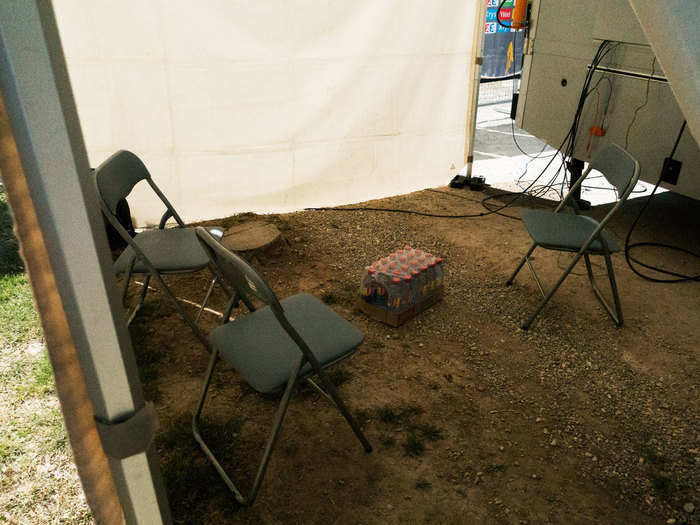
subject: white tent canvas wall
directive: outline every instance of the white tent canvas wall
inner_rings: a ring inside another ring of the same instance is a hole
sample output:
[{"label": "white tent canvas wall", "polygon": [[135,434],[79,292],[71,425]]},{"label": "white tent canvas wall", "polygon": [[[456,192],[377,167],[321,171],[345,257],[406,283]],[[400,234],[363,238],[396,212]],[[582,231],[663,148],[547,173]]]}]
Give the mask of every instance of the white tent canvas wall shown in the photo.
[{"label": "white tent canvas wall", "polygon": [[[142,158],[157,182],[187,221],[227,216],[237,212],[278,212],[361,201],[444,184],[464,165],[476,22],[481,3],[474,0],[362,0],[358,1],[278,0],[236,2],[213,0],[198,2],[165,0],[133,1],[55,0],[54,7],[90,162],[95,167],[118,149],[130,149]],[[146,193],[135,192],[129,203],[140,226],[156,223],[162,211]]]}]

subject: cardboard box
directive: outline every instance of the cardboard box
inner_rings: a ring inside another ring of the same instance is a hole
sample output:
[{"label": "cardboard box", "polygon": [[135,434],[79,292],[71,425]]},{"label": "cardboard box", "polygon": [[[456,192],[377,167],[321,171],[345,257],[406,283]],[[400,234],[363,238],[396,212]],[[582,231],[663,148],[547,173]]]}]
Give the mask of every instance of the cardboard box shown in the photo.
[{"label": "cardboard box", "polygon": [[443,296],[444,287],[440,286],[434,290],[420,302],[404,310],[398,312],[394,312],[366,302],[362,297],[357,297],[357,308],[370,317],[377,320],[394,327],[398,327],[441,300]]}]

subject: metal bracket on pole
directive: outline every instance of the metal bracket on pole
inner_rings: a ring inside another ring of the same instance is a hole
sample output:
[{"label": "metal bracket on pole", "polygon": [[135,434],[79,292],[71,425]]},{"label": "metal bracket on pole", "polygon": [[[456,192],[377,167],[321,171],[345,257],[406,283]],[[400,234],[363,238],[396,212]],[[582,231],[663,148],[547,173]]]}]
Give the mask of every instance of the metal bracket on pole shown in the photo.
[{"label": "metal bracket on pole", "polygon": [[149,450],[158,426],[158,419],[153,404],[149,401],[139,410],[126,419],[118,422],[104,422],[95,416],[96,426],[106,455],[115,459],[124,459]]}]

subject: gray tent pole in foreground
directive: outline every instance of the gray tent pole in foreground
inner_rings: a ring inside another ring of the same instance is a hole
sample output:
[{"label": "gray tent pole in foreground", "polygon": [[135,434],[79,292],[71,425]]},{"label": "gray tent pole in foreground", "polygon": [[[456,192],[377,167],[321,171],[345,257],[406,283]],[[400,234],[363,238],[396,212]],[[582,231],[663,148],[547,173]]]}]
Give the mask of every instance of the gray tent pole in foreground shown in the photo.
[{"label": "gray tent pole in foreground", "polygon": [[1,0],[0,13],[0,167],[42,321],[67,430],[88,502],[99,523],[169,523],[171,519],[153,442],[156,421],[152,406],[145,404],[111,265],[111,260],[99,210],[89,179],[89,166],[51,4],[48,0]]}]

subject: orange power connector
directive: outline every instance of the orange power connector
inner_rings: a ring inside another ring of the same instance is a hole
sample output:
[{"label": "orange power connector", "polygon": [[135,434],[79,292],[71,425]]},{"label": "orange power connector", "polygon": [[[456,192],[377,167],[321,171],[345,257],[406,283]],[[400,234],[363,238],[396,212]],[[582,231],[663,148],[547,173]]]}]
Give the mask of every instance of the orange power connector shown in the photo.
[{"label": "orange power connector", "polygon": [[511,25],[512,28],[517,30],[527,27],[527,12],[528,0],[517,0],[513,11]]}]

